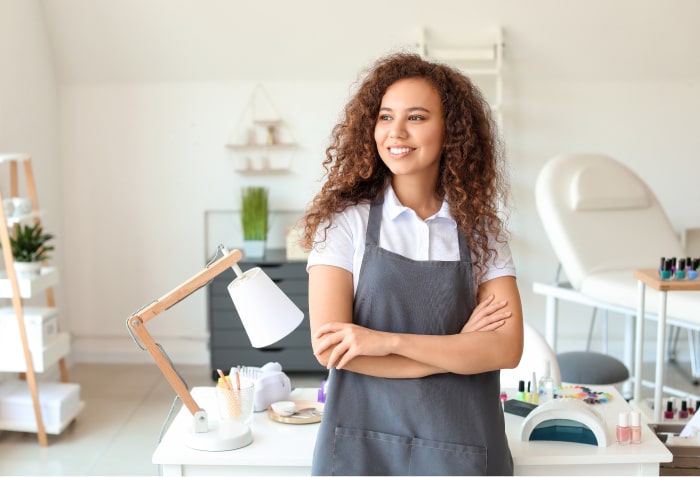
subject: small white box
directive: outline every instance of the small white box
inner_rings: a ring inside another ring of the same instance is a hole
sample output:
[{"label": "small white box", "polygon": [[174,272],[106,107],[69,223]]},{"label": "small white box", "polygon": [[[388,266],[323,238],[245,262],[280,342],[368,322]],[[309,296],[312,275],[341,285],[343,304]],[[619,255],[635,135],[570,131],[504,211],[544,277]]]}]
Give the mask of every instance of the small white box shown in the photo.
[{"label": "small white box", "polygon": [[[55,338],[58,333],[58,312],[56,308],[46,307],[23,307],[23,313],[26,333],[29,346],[31,350],[41,351],[49,342]],[[21,347],[17,316],[13,307],[2,307],[0,310],[0,346],[5,347]]]},{"label": "small white box", "polygon": [[[43,422],[47,432],[57,434],[65,425],[67,420],[72,420],[81,407],[80,396],[80,385],[76,383],[48,382],[37,382],[39,399]],[[0,383],[0,422],[4,428],[28,429],[37,427],[32,399],[27,382],[16,380]]]}]

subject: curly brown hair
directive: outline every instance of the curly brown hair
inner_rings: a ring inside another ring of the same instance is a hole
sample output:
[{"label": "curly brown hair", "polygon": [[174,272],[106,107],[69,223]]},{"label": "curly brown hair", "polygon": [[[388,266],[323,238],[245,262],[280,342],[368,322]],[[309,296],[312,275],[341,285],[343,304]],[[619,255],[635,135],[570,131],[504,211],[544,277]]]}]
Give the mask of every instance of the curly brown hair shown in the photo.
[{"label": "curly brown hair", "polygon": [[437,197],[446,197],[451,213],[478,259],[475,265],[478,275],[483,275],[485,262],[493,257],[495,251],[488,246],[488,236],[493,235],[502,241],[505,226],[500,214],[507,197],[507,179],[496,126],[491,116],[490,108],[481,93],[468,77],[450,66],[424,60],[418,54],[394,53],[379,60],[364,73],[364,79],[344,109],[344,118],[332,129],[331,144],[326,150],[326,159],[322,162],[327,180],[318,194],[314,197],[303,218],[304,232],[300,243],[307,251],[313,247],[318,228],[324,223],[326,232],[332,223],[333,215],[361,202],[372,201],[382,193],[390,180],[391,173],[379,156],[374,136],[374,131],[382,99],[387,88],[397,81],[406,78],[423,78],[433,85],[441,99],[445,116],[445,139],[440,165],[440,171],[435,191]]}]

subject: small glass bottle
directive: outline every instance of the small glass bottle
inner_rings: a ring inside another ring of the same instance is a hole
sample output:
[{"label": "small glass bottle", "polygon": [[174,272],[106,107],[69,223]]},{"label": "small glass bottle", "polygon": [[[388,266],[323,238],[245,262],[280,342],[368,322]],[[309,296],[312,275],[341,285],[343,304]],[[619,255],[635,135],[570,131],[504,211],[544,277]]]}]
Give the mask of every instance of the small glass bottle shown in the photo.
[{"label": "small glass bottle", "polygon": [[629,425],[630,419],[629,420],[630,415],[629,412],[620,412],[618,416],[618,424],[616,430],[616,438],[618,445],[625,445],[629,444],[630,440],[630,429]]},{"label": "small glass bottle", "polygon": [[681,408],[678,412],[678,418],[681,419],[687,419],[689,416],[689,414],[686,400],[682,400],[681,403]]},{"label": "small glass bottle", "polygon": [[640,411],[630,411],[630,444],[640,444],[641,442],[642,431],[641,424],[641,415]]},{"label": "small glass bottle", "polygon": [[539,403],[541,404],[550,401],[554,399],[554,387],[553,380],[551,376],[551,365],[548,359],[545,364],[545,374],[540,378],[538,386],[539,394]]}]

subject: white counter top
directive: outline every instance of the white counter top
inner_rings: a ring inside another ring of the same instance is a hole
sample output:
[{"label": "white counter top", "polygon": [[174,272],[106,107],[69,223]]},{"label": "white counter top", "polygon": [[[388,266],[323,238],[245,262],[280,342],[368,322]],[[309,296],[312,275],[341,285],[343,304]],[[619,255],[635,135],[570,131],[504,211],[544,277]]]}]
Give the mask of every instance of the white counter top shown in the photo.
[{"label": "white counter top", "polygon": [[[192,419],[187,409],[182,408],[153,454],[152,462],[161,465],[163,475],[217,475],[227,474],[256,475],[309,475],[313,449],[319,424],[285,424],[272,421],[265,412],[256,413],[251,426],[254,441],[251,445],[237,450],[220,452],[206,452],[189,449],[182,442],[183,430],[191,425]],[[605,417],[608,427],[610,445],[604,447],[566,442],[539,441],[527,442],[520,441],[520,427],[524,418],[506,413],[506,429],[517,475],[565,475],[569,474],[604,475],[659,475],[659,462],[671,462],[672,454],[647,426],[643,426],[642,443],[638,445],[619,446],[615,442],[615,428],[618,412],[631,409],[613,386],[597,386],[594,390],[610,393],[614,398],[603,404],[596,404],[597,408]],[[191,390],[195,400],[209,412],[210,419],[216,419],[217,414],[213,387],[201,387]],[[316,389],[295,389],[289,397],[293,400],[315,400]]]}]

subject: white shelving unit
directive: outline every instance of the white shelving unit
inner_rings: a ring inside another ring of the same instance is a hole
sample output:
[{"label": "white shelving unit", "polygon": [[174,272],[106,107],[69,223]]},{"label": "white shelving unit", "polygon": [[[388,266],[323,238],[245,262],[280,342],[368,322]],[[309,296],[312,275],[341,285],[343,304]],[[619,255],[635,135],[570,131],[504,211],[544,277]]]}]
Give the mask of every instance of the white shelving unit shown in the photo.
[{"label": "white shelving unit", "polygon": [[294,152],[298,147],[288,127],[280,117],[264,89],[259,84],[251,95],[250,102],[245,112],[245,120],[234,129],[226,146],[234,152],[235,171],[242,174],[265,174],[284,173],[290,170]]},{"label": "white shelving unit", "polygon": [[425,28],[421,28],[418,49],[420,54],[427,59],[432,59],[446,63],[458,68],[470,77],[482,90],[488,99],[498,125],[502,128],[503,84],[503,55],[505,43],[502,28],[498,25],[480,32],[479,38],[472,41],[467,40],[458,45],[451,44],[447,45],[436,38]]},{"label": "white shelving unit", "polygon": [[[61,383],[68,383],[68,375],[64,358],[70,351],[70,337],[68,333],[58,331],[39,349],[31,347],[28,339],[25,321],[24,300],[46,293],[46,307],[55,308],[55,302],[52,287],[58,283],[58,274],[57,270],[44,264],[38,277],[29,279],[18,277],[14,269],[14,262],[10,242],[10,231],[14,224],[27,222],[40,223],[41,213],[39,209],[30,156],[26,154],[0,154],[0,164],[3,174],[9,168],[10,197],[19,197],[19,167],[23,166],[26,183],[26,193],[32,201],[32,211],[25,215],[8,217],[5,213],[4,207],[0,207],[0,238],[4,267],[0,272],[0,299],[10,299],[13,313],[17,320],[18,340],[17,345],[7,345],[7,341],[0,351],[0,372],[9,373],[17,372],[24,379],[33,404],[34,419],[14,420],[0,419],[0,429],[27,432],[36,432],[40,446],[48,446],[47,433],[58,434],[72,421],[84,407],[84,402],[79,402],[67,415],[61,415],[60,422],[55,422],[45,425],[36,374],[44,372],[58,363]],[[0,204],[3,200],[3,195],[0,191]]]}]

